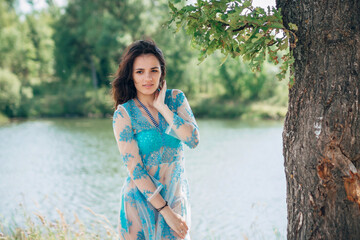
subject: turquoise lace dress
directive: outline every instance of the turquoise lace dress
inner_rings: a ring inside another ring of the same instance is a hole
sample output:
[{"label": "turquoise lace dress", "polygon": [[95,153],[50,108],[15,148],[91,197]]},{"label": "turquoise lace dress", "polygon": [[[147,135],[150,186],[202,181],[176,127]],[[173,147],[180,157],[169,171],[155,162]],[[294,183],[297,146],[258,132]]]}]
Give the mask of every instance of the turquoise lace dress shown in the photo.
[{"label": "turquoise lace dress", "polygon": [[199,142],[199,130],[193,114],[184,93],[178,89],[166,90],[165,103],[173,113],[173,122],[169,124],[159,112],[158,116],[159,128],[155,127],[145,112],[134,99],[118,106],[113,115],[113,130],[122,159],[128,171],[128,176],[125,181],[121,191],[119,219],[119,231],[121,239],[132,240],[142,240],[179,239],[173,230],[169,227],[161,214],[157,212],[149,201],[159,193],[167,201],[170,207],[184,218],[189,228],[188,234],[185,239],[190,240],[191,214],[189,200],[189,188],[185,168],[185,160],[183,152],[184,143],[191,148],[195,148]]}]

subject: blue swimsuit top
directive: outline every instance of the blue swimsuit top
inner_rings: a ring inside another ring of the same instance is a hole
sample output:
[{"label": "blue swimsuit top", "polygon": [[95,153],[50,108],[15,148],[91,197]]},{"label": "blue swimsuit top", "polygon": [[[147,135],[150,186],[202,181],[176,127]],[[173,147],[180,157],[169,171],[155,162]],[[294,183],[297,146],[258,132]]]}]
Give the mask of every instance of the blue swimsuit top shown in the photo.
[{"label": "blue swimsuit top", "polygon": [[[164,132],[169,125],[160,113],[158,114],[159,118],[159,128],[157,128],[149,122],[147,118],[143,115],[139,108],[135,104],[134,99],[131,99],[123,105],[128,112],[130,116],[134,132],[134,136],[138,143],[140,154],[145,157],[150,155],[153,152],[159,151],[162,146],[170,148],[178,148],[181,144],[180,140]],[[171,90],[167,90],[166,93],[165,102],[168,106],[171,111],[176,111],[176,106],[172,106],[174,105],[171,100]]]}]

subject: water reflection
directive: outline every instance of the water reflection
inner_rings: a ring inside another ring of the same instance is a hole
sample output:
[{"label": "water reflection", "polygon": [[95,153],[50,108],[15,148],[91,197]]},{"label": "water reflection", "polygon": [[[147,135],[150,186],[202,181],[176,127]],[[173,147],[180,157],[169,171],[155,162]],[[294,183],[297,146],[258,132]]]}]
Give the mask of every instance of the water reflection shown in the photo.
[{"label": "water reflection", "polygon": [[[21,222],[22,218],[16,210],[19,203],[24,203],[29,211],[39,211],[50,218],[58,218],[56,207],[70,218],[75,211],[81,219],[89,220],[94,217],[81,206],[88,206],[96,212],[104,215],[116,225],[117,221],[119,194],[126,172],[119,156],[112,130],[112,119],[49,119],[20,122],[0,127],[0,193],[2,197],[0,203],[0,214],[7,219],[13,218],[17,222]],[[193,239],[242,239],[247,237],[251,239],[285,239],[286,223],[285,180],[283,168],[282,145],[281,135],[282,131],[282,122],[246,122],[223,120],[198,120],[202,140],[195,150],[186,149],[186,169],[189,180],[192,210],[192,230],[191,235]]]}]

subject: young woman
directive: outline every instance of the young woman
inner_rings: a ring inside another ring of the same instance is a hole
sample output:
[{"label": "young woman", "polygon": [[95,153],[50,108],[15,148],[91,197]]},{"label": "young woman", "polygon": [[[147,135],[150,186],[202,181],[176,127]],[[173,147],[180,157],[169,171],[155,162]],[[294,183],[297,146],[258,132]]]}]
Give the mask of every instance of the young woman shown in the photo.
[{"label": "young woman", "polygon": [[176,89],[167,89],[165,80],[166,68],[164,57],[161,50],[157,47],[153,41],[144,41],[140,40],[133,43],[126,49],[112,84],[112,96],[115,103],[115,109],[113,117],[113,128],[118,147],[124,163],[128,171],[128,175],[122,188],[121,195],[119,221],[119,231],[121,239],[146,239],[150,240],[171,239],[190,239],[189,231],[191,222],[191,215],[189,201],[189,188],[185,170],[185,159],[183,153],[183,143],[194,149],[199,143],[199,130],[188,102],[183,92]]}]

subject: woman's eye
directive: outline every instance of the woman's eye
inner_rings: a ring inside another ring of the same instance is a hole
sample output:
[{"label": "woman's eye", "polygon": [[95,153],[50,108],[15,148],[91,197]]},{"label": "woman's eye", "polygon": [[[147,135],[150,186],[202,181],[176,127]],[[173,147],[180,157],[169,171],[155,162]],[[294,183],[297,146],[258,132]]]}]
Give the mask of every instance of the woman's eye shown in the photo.
[{"label": "woman's eye", "polygon": [[153,70],[153,72],[159,72],[157,70]]},{"label": "woman's eye", "polygon": [[139,73],[138,74],[142,73],[142,71],[138,71],[135,73]]}]

